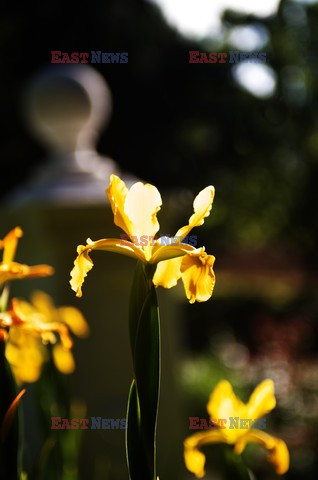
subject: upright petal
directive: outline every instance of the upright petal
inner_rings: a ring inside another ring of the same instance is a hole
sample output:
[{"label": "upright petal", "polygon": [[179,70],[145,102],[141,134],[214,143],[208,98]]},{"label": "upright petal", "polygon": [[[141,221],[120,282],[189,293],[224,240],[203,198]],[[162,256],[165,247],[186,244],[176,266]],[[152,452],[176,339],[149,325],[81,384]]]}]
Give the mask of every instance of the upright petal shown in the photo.
[{"label": "upright petal", "polygon": [[276,405],[276,400],[274,394],[274,382],[270,379],[266,379],[259,384],[251,395],[247,405],[248,418],[257,419],[261,417],[271,411]]},{"label": "upright petal", "polygon": [[[230,383],[226,380],[222,380],[217,385],[211,395],[207,407],[208,412],[211,418],[224,419],[227,421],[224,425],[223,434],[227,444],[235,444],[240,438],[245,436],[248,430],[251,426],[247,426],[240,423],[241,419],[250,419],[254,420],[254,417],[249,416],[246,404],[241,401],[235,394]],[[238,418],[238,422],[235,426],[232,422],[236,418]],[[232,421],[231,421],[230,417],[232,417]]]},{"label": "upright petal", "polygon": [[132,231],[131,223],[128,217],[124,211],[124,207],[126,198],[128,191],[124,181],[117,176],[113,174],[110,177],[110,183],[106,191],[114,216],[114,223],[121,228],[126,232],[128,236],[132,236],[131,229]]},{"label": "upright petal", "polygon": [[216,258],[211,255],[207,255],[203,248],[195,250],[197,251],[189,253],[182,258],[181,269],[182,279],[187,297],[190,303],[207,301],[211,297],[215,283],[215,276],[213,270],[213,265]]},{"label": "upright petal", "polygon": [[131,234],[139,239],[143,236],[148,236],[148,242],[147,246],[143,247],[146,253],[146,259],[149,260],[152,248],[150,239],[154,237],[159,229],[159,224],[157,218],[157,212],[161,209],[162,202],[160,194],[156,187],[152,185],[139,182],[136,182],[130,189],[127,194],[124,207],[124,211],[131,223]]},{"label": "upright petal", "polygon": [[211,418],[226,418],[230,416],[235,416],[241,407],[242,403],[237,397],[234,392],[230,383],[226,380],[221,380],[216,386],[210,396],[207,406],[207,410]]},{"label": "upright petal", "polygon": [[13,229],[5,236],[3,240],[0,240],[0,248],[4,249],[2,264],[8,264],[12,262],[14,258],[18,242],[18,239],[22,237],[23,236],[23,232],[21,228],[17,226]]},{"label": "upright petal", "polygon": [[49,295],[42,291],[38,290],[32,292],[31,296],[31,300],[33,307],[40,313],[44,315],[45,321],[57,321],[59,320],[56,314],[56,309],[52,299]]},{"label": "upright petal", "polygon": [[245,448],[246,444],[250,443],[254,443],[258,444],[262,446],[269,451],[268,460],[274,467],[277,474],[281,475],[287,472],[289,468],[289,452],[286,443],[282,440],[272,436],[263,431],[252,429],[244,436],[239,440],[235,446],[235,453],[241,454]]},{"label": "upright petal", "polygon": [[192,228],[202,225],[204,223],[204,219],[209,215],[211,210],[214,197],[215,190],[213,186],[208,186],[199,193],[196,197],[193,203],[194,212],[189,220],[189,224],[179,229],[176,235],[181,237],[182,239],[188,235]]}]

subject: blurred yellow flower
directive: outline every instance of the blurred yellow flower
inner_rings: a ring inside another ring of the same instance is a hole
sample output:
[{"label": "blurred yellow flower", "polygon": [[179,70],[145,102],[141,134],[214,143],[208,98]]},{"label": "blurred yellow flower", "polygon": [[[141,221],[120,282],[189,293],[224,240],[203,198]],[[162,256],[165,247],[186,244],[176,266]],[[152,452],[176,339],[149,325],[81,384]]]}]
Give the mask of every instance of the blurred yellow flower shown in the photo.
[{"label": "blurred yellow flower", "polygon": [[247,404],[243,403],[234,393],[231,384],[225,380],[220,381],[211,394],[207,406],[207,410],[210,416],[212,422],[216,424],[218,419],[226,419],[223,423],[223,428],[215,428],[208,431],[195,433],[195,434],[186,438],[184,442],[184,454],[185,464],[188,470],[195,474],[197,478],[202,478],[205,474],[205,456],[199,449],[201,446],[212,443],[225,443],[233,445],[235,454],[241,454],[248,443],[255,443],[261,445],[269,452],[268,459],[273,465],[278,474],[283,474],[289,469],[289,453],[285,442],[265,432],[252,427],[252,422],[243,422],[242,427],[240,421],[235,429],[229,418],[250,419],[254,421],[266,414],[274,408],[276,404],[276,400],[274,394],[274,384],[272,380],[266,379],[259,384],[251,395]]},{"label": "blurred yellow flower", "polygon": [[70,284],[78,297],[82,296],[81,288],[87,273],[93,268],[93,263],[89,255],[92,250],[104,250],[120,253],[132,257],[145,263],[157,265],[153,280],[154,285],[170,288],[176,285],[181,277],[185,288],[186,295],[190,303],[206,301],[212,296],[215,280],[213,266],[215,258],[207,254],[204,247],[197,248],[182,242],[192,229],[203,224],[205,219],[210,213],[214,196],[214,186],[208,186],[198,194],[193,203],[194,211],[187,225],[179,229],[174,238],[178,238],[178,243],[162,245],[155,237],[159,229],[157,214],[162,204],[160,193],[155,186],[137,182],[128,190],[124,182],[117,175],[111,175],[109,185],[106,191],[114,216],[114,223],[123,230],[131,241],[120,239],[104,239],[93,241],[88,238],[86,246],[80,245],[76,248],[78,254],[71,272]]},{"label": "blurred yellow flower", "polygon": [[70,306],[56,308],[50,296],[41,291],[35,291],[31,296],[31,303],[18,299],[12,299],[10,311],[0,314],[0,326],[6,341],[6,356],[11,366],[18,383],[35,381],[40,377],[43,362],[48,359],[48,353],[44,346],[49,343],[53,344],[52,354],[55,365],[63,374],[71,374],[75,368],[75,362],[71,350],[73,343],[69,330],[79,337],[84,337],[88,335],[89,329],[85,319],[79,310]]},{"label": "blurred yellow flower", "polygon": [[19,238],[23,237],[23,233],[20,227],[14,227],[0,242],[0,249],[3,249],[3,255],[2,262],[0,262],[0,285],[8,281],[18,279],[37,277],[52,275],[54,271],[52,267],[47,265],[42,265],[30,266],[14,262],[15,254]]}]

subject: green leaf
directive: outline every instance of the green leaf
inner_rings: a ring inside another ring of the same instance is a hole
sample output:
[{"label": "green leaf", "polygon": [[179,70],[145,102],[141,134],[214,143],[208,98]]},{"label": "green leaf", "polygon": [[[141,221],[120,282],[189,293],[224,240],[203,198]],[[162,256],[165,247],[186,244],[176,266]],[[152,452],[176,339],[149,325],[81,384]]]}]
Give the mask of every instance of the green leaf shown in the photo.
[{"label": "green leaf", "polygon": [[[155,288],[151,281],[155,268],[138,262],[134,277],[130,301],[129,322],[130,336],[133,359],[133,368],[135,376],[135,383],[131,388],[128,412],[131,418],[128,422],[126,447],[128,463],[132,480],[138,480],[142,478],[146,480],[156,479],[156,430],[159,394],[160,372],[160,334],[159,313]],[[144,464],[143,468],[147,471],[147,475],[143,477],[134,474],[132,468],[137,469],[136,465],[138,462],[138,469],[140,461]],[[141,445],[138,449],[134,446],[137,442]],[[137,454],[137,460],[133,458]]]},{"label": "green leaf", "polygon": [[131,385],[128,399],[127,414],[128,427],[126,430],[125,440],[126,444],[126,455],[129,473],[129,477],[131,480],[144,479],[151,479],[151,473],[145,460],[146,458],[146,454],[140,428],[140,411],[136,383],[134,379]]},{"label": "green leaf", "polygon": [[153,467],[152,478],[156,478],[156,429],[159,397],[160,377],[160,329],[159,312],[155,288],[152,284],[150,292],[147,296],[140,316],[136,340],[134,359],[135,371],[137,390],[140,406],[140,416],[141,430],[147,453],[147,458],[149,465]]}]

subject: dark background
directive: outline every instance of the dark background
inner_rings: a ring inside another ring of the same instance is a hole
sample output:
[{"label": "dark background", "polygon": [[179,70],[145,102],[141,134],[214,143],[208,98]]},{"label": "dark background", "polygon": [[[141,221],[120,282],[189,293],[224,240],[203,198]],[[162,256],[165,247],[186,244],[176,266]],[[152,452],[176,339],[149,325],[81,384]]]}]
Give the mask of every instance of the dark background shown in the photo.
[{"label": "dark background", "polygon": [[[217,380],[224,377],[230,379],[246,399],[252,388],[267,375],[275,379],[279,406],[273,415],[273,431],[287,441],[292,455],[291,469],[286,478],[315,479],[318,411],[317,300],[317,243],[318,95],[317,72],[318,5],[282,0],[276,16],[262,19],[227,11],[222,20],[229,30],[236,25],[263,24],[268,31],[267,62],[277,74],[277,89],[268,99],[257,98],[235,84],[230,64],[188,64],[188,50],[227,51],[233,47],[226,43],[215,46],[213,39],[194,40],[183,37],[166,24],[158,8],[144,0],[111,0],[106,2],[93,1],[83,6],[57,1],[2,5],[0,35],[1,87],[1,183],[0,194],[3,199],[15,188],[31,178],[35,168],[43,162],[47,152],[32,136],[22,119],[21,109],[26,84],[36,71],[50,63],[51,50],[86,52],[92,50],[129,52],[129,62],[125,64],[94,64],[95,68],[105,77],[111,89],[114,108],[110,123],[99,138],[98,151],[115,159],[121,168],[155,185],[163,192],[173,192],[183,188],[192,197],[210,183],[217,188],[213,212],[198,232],[200,244],[217,257],[215,268],[217,279],[215,294],[207,304],[182,306],[184,359],[180,366],[180,388],[186,397],[190,416],[204,408],[209,394]],[[256,462],[252,455],[247,460],[258,478],[273,478],[264,461]],[[192,211],[190,203],[172,227],[182,226]]]}]

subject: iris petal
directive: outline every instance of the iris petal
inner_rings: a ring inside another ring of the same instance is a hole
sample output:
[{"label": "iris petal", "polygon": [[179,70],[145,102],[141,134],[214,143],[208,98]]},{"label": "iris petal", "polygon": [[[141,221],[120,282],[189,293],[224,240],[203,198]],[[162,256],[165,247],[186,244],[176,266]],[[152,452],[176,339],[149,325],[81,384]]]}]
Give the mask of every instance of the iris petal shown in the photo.
[{"label": "iris petal", "polygon": [[165,288],[171,288],[175,286],[181,277],[181,273],[180,269],[182,261],[182,257],[178,257],[158,263],[153,279],[154,286],[161,286]]},{"label": "iris petal", "polygon": [[211,297],[215,283],[215,276],[213,270],[213,266],[215,259],[213,256],[206,254],[202,248],[200,252],[193,252],[188,254],[183,257],[180,270],[182,275],[182,279],[187,297],[190,303],[207,301]]},{"label": "iris petal", "polygon": [[54,273],[54,269],[47,265],[42,265],[30,266],[13,262],[7,264],[0,264],[0,285],[8,281],[27,278],[33,278],[52,275]]},{"label": "iris petal", "polygon": [[184,458],[185,464],[187,469],[193,473],[194,473],[197,478],[202,478],[205,474],[205,470],[204,470],[206,458],[204,454],[198,449],[205,444],[224,442],[224,438],[221,430],[212,430],[205,432],[199,432],[189,437],[184,440]]},{"label": "iris petal", "polygon": [[204,219],[209,215],[211,210],[214,197],[215,190],[213,186],[208,186],[199,193],[196,197],[193,203],[194,212],[192,216],[190,217],[188,225],[185,226],[179,229],[176,235],[181,237],[182,239],[188,235],[193,228],[201,225],[204,223]]},{"label": "iris petal", "polygon": [[70,329],[73,333],[79,337],[86,337],[89,333],[89,326],[81,312],[77,308],[71,307],[66,306],[64,307],[58,307],[57,311],[61,319]]},{"label": "iris petal", "polygon": [[227,418],[230,416],[236,416],[242,409],[245,406],[235,394],[230,383],[226,380],[221,380],[216,386],[210,396],[209,401],[207,405],[207,410],[211,418]]},{"label": "iris petal", "polygon": [[156,187],[152,185],[138,182],[132,186],[128,192],[125,200],[124,211],[131,223],[131,234],[140,240],[142,236],[147,236],[147,245],[143,247],[145,251],[147,261],[150,257],[152,248],[151,241],[155,236],[159,229],[159,224],[157,218],[157,212],[161,209],[162,202],[160,194]]},{"label": "iris petal", "polygon": [[2,241],[0,241],[0,248],[4,249],[2,264],[7,264],[13,261],[15,254],[18,242],[18,239],[22,237],[23,236],[23,232],[20,227],[17,226],[8,233]]},{"label": "iris petal", "polygon": [[238,428],[230,428],[230,422],[229,417],[239,417],[239,419],[244,419],[249,418],[246,414],[246,406],[235,394],[230,383],[226,380],[222,380],[217,385],[210,396],[207,406],[207,410],[211,419],[225,419],[224,429],[222,430],[227,443],[233,444],[248,430],[240,428],[240,422]]},{"label": "iris petal", "polygon": [[245,447],[249,443],[255,443],[262,446],[269,451],[268,460],[274,466],[276,473],[282,475],[288,470],[289,466],[289,454],[287,446],[284,441],[266,433],[266,432],[255,429],[251,429],[248,433],[239,440],[235,446],[235,452],[238,454],[242,453]]},{"label": "iris petal", "polygon": [[102,239],[97,241],[93,241],[87,238],[87,246],[79,245],[77,248],[77,253],[78,255],[74,262],[74,266],[71,272],[71,278],[70,283],[71,287],[76,293],[78,297],[82,297],[82,292],[81,288],[85,278],[90,270],[93,268],[93,262],[88,254],[93,250],[104,250],[123,254],[145,262],[145,257],[143,251],[130,242],[119,239]]},{"label": "iris petal", "polygon": [[128,236],[132,236],[131,227],[131,223],[128,217],[124,211],[124,206],[128,190],[126,186],[124,181],[114,174],[110,176],[110,183],[106,191],[114,216],[114,223],[121,228],[126,232]]},{"label": "iris petal", "polygon": [[183,256],[187,253],[199,251],[192,246],[185,244],[176,245],[167,245],[161,246],[157,245],[153,248],[151,257],[148,262],[153,264],[182,256]]},{"label": "iris petal", "polygon": [[251,395],[247,405],[248,413],[248,418],[257,419],[268,413],[270,411],[276,406],[276,400],[274,394],[274,382],[270,379],[265,379],[256,387],[254,391]]},{"label": "iris petal", "polygon": [[53,360],[56,367],[61,373],[66,374],[70,374],[74,372],[75,368],[75,361],[71,350],[69,349],[65,349],[61,344],[57,344],[55,345],[54,345],[52,350]]}]

